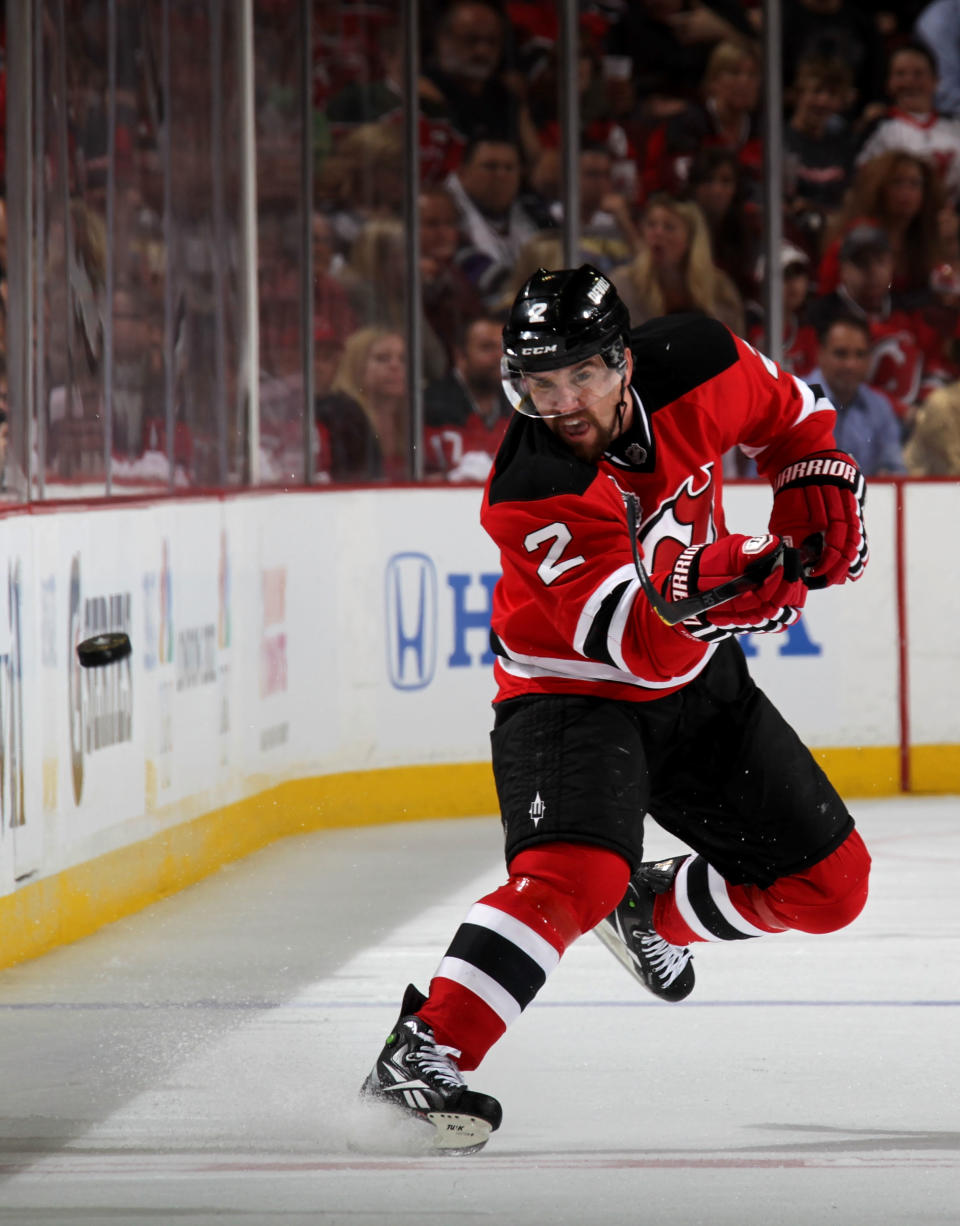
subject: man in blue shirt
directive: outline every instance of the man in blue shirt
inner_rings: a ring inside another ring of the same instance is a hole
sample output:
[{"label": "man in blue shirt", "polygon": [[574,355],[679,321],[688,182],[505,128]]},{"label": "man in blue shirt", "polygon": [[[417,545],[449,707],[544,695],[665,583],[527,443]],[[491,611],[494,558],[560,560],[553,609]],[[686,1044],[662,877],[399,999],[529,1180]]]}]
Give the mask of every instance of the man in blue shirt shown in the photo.
[{"label": "man in blue shirt", "polygon": [[937,62],[939,80],[935,97],[936,109],[942,113],[955,116],[960,114],[960,0],[934,0],[922,9],[915,23],[914,35],[929,46]]},{"label": "man in blue shirt", "polygon": [[871,341],[869,328],[865,321],[851,315],[834,316],[821,330],[817,368],[803,378],[809,384],[819,384],[837,412],[835,431],[837,447],[853,455],[866,476],[902,474],[906,471],[902,454],[901,427],[891,401],[884,393],[865,382],[869,362]]}]

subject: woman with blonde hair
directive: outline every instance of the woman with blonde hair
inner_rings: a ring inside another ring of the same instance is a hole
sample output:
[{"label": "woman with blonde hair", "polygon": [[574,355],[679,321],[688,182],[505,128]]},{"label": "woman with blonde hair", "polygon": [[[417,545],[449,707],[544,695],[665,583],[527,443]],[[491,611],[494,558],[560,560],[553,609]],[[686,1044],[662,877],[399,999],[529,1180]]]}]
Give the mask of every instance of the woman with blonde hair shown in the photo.
[{"label": "woman with blonde hair", "polygon": [[636,326],[655,316],[688,311],[701,312],[720,320],[739,336],[744,336],[745,325],[743,302],[732,280],[714,262],[706,219],[695,203],[679,201],[659,192],[647,202],[641,225],[642,248],[631,262],[614,269],[611,276],[629,310],[632,324]]},{"label": "woman with blonde hair", "polygon": [[[453,365],[453,337],[466,318],[474,318],[485,312],[483,300],[454,262],[457,238],[455,205],[441,186],[428,186],[420,197],[422,321],[422,357],[425,380],[443,379]],[[340,277],[356,313],[365,324],[404,331],[408,310],[406,293],[409,277],[408,230],[402,221],[391,218],[376,218],[366,224],[352,245],[349,262]],[[449,250],[433,257],[435,241],[423,223],[438,206],[449,209],[454,234]]]},{"label": "woman with blonde hair", "polygon": [[[565,266],[563,235],[559,230],[540,231],[523,244],[500,296],[494,307],[495,312],[507,315],[520,289],[538,269],[560,268]],[[588,257],[581,252],[582,257],[578,262],[589,262]]]},{"label": "woman with blonde hair", "polygon": [[404,336],[400,332],[378,327],[366,327],[354,332],[347,340],[329,395],[317,408],[318,419],[330,435],[333,477],[343,479],[380,478],[390,480],[406,480],[409,475],[407,362]]},{"label": "woman with blonde hair", "polygon": [[904,451],[904,458],[909,474],[916,476],[943,476],[960,477],[960,381],[933,390],[919,409]]},{"label": "woman with blonde hair", "polygon": [[[520,289],[538,269],[554,269],[566,267],[563,233],[555,228],[538,232],[525,242],[521,248],[500,297],[494,305],[494,313],[504,315],[508,314]],[[596,255],[585,245],[581,244],[572,263],[575,267],[585,263],[593,263]]]},{"label": "woman with blonde hair", "polygon": [[746,200],[752,208],[759,208],[761,201],[763,155],[760,124],[760,103],[763,72],[757,47],[722,41],[710,53],[703,79],[700,98],[687,103],[681,111],[653,130],[643,154],[643,180],[646,191],[665,190],[679,194],[686,188],[693,159],[706,148],[722,148],[733,152],[742,171]]},{"label": "woman with blonde hair", "polygon": [[319,171],[315,188],[315,199],[332,222],[340,245],[348,248],[367,222],[374,218],[403,218],[404,193],[403,132],[398,125],[385,121],[365,123],[354,128],[338,140]]},{"label": "woman with blonde hair", "polygon": [[351,245],[349,258],[339,274],[339,280],[346,290],[352,307],[359,319],[367,326],[403,330],[406,314],[407,252],[408,243],[407,232],[403,222],[397,218],[381,217],[367,221]]}]

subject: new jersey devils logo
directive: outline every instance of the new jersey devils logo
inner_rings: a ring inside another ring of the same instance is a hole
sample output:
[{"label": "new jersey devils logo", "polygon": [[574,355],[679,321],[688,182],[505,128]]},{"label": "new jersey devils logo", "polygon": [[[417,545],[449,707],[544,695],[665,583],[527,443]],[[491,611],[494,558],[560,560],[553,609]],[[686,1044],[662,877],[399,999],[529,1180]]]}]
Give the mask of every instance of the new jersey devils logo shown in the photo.
[{"label": "new jersey devils logo", "polygon": [[918,397],[923,373],[924,355],[913,337],[906,329],[874,337],[871,349],[867,382],[906,404],[913,404]]},{"label": "new jersey devils logo", "polygon": [[646,557],[650,572],[670,570],[683,550],[696,543],[709,543],[717,538],[713,514],[713,462],[701,466],[699,473],[690,475],[672,497],[662,502],[655,512],[641,526],[639,535]]}]

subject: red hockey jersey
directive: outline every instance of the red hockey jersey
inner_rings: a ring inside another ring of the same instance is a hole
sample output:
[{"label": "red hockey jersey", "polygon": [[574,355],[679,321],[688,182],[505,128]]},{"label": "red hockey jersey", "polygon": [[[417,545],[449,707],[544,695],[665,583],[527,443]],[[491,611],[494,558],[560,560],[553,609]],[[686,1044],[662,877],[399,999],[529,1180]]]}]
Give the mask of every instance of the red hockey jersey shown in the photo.
[{"label": "red hockey jersey", "polygon": [[721,457],[737,443],[756,460],[760,474],[771,479],[787,464],[813,452],[833,448],[834,409],[827,401],[709,317],[690,315],[657,318],[633,332],[633,421],[597,464],[580,460],[539,419],[516,415],[499,450],[484,492],[481,523],[501,550],[502,576],[494,592],[491,628],[499,701],[529,693],[577,692],[631,701],[651,700],[677,690],[700,673],[716,646],[691,639],[661,621],[643,596],[634,567],[626,522],[624,490],[638,495],[642,510],[640,537],[646,564],[659,590],[680,553],[692,544],[711,542],[726,532],[722,498]]},{"label": "red hockey jersey", "polygon": [[931,391],[956,377],[945,358],[943,337],[924,318],[920,311],[892,309],[883,317],[870,317],[868,321],[871,337],[870,362],[866,381],[886,393],[894,402],[899,414],[905,416],[909,407],[922,402]]},{"label": "red hockey jersey", "polygon": [[501,417],[489,424],[479,414],[473,413],[465,422],[426,426],[424,432],[426,475],[441,474],[450,482],[484,482],[492,465],[494,456],[511,418]]}]

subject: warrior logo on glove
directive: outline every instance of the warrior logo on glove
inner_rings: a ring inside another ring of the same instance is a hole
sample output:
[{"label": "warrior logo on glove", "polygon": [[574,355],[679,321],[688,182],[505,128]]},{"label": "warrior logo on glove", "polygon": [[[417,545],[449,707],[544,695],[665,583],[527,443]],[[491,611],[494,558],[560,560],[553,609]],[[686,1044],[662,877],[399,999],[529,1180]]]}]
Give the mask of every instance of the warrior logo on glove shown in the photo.
[{"label": "warrior logo on glove", "polygon": [[863,474],[851,456],[839,451],[824,451],[801,459],[785,467],[774,480],[774,501],[769,526],[771,532],[782,537],[787,544],[799,547],[812,538],[820,537],[820,554],[804,580],[808,588],[820,588],[860,578],[870,556],[863,516],[865,485]]}]

